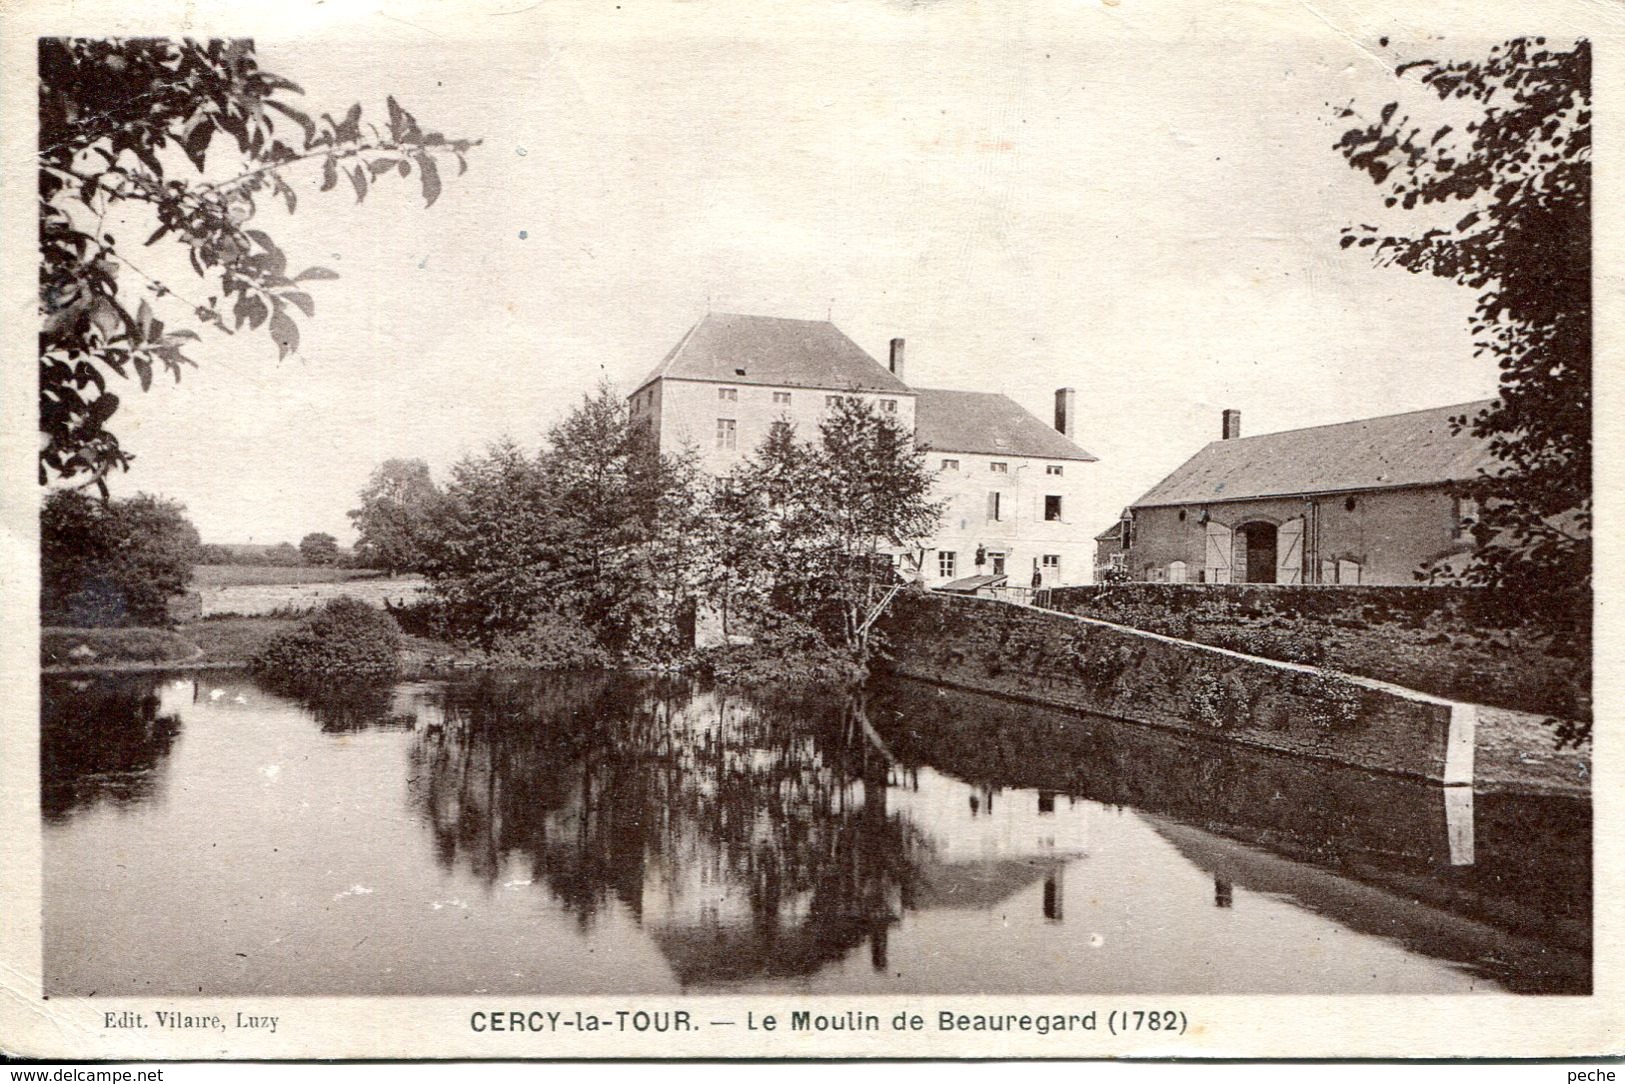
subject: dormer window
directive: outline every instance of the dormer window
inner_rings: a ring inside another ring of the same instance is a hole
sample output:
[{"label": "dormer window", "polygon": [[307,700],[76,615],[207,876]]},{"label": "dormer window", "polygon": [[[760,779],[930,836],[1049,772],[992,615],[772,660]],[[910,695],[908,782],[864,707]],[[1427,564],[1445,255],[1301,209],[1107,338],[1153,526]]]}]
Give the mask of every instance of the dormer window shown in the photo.
[{"label": "dormer window", "polygon": [[746,375],[746,369],[741,367],[735,369],[735,374],[742,377]]}]

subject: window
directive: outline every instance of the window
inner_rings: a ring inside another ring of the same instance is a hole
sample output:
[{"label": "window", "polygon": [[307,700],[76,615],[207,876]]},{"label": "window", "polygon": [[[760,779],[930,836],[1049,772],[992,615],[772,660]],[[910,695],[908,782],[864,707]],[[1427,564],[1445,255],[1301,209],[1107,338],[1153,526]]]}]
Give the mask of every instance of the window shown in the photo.
[{"label": "window", "polygon": [[897,409],[897,401],[893,399],[883,399],[879,401],[883,413],[896,413]]},{"label": "window", "polygon": [[1477,523],[1479,515],[1478,501],[1470,498],[1456,497],[1454,503],[1454,538],[1459,541],[1471,540],[1473,526]]},{"label": "window", "polygon": [[1062,465],[1051,464],[1046,466],[1046,474],[1052,476],[1062,476],[1064,472]]},{"label": "window", "polygon": [[777,404],[789,405],[792,401],[792,393],[785,391],[775,391],[773,394],[773,402]]},{"label": "window", "polygon": [[717,449],[735,449],[737,445],[736,419],[717,419]]},{"label": "window", "polygon": [[990,471],[994,473],[1004,474],[1008,473],[1008,462],[992,462],[990,465]]},{"label": "window", "polygon": [[987,519],[992,522],[1002,521],[1002,494],[997,491],[989,491],[988,496],[988,506]]},{"label": "window", "polygon": [[1006,571],[1006,554],[1003,552],[991,552],[989,554],[991,575],[1004,575]]},{"label": "window", "polygon": [[1046,495],[1044,499],[1044,517],[1046,521],[1062,521],[1062,498],[1058,495]]},{"label": "window", "polygon": [[960,463],[958,459],[950,459],[946,458],[941,461],[941,469],[945,471],[958,471],[960,468]]},{"label": "window", "polygon": [[840,404],[842,397],[838,395],[826,395],[825,405],[827,409],[836,409]]},{"label": "window", "polygon": [[719,401],[727,401],[732,402],[738,400],[738,392],[737,388],[718,388]]},{"label": "window", "polygon": [[1042,567],[1047,571],[1053,571],[1058,573],[1060,568],[1060,554],[1043,554],[1041,560]]},{"label": "window", "polygon": [[956,574],[956,553],[952,551],[939,551],[938,555],[939,565],[939,575],[944,578],[953,578]]},{"label": "window", "polygon": [[1167,579],[1169,583],[1180,584],[1187,582],[1187,564],[1182,561],[1173,561],[1168,568]]}]

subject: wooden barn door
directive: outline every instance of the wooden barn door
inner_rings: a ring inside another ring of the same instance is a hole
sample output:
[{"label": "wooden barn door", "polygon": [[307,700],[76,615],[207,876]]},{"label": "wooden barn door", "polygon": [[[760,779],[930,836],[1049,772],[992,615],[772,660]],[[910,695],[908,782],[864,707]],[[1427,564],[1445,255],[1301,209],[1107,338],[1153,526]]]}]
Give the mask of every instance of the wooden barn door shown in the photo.
[{"label": "wooden barn door", "polygon": [[1297,584],[1302,583],[1304,520],[1301,516],[1282,523],[1277,530],[1277,557],[1276,582],[1282,584]]},{"label": "wooden barn door", "polygon": [[1232,532],[1230,528],[1211,520],[1206,526],[1205,581],[1211,583],[1232,583]]}]

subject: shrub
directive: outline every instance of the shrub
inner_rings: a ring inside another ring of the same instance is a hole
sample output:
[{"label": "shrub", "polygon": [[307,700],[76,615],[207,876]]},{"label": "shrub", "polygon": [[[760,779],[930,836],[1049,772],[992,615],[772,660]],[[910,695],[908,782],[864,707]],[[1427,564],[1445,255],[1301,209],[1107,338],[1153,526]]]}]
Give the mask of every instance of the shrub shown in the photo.
[{"label": "shrub", "polygon": [[545,614],[538,617],[525,630],[499,635],[486,654],[491,665],[501,668],[556,670],[601,668],[609,664],[609,658],[589,630],[579,623],[559,615]]},{"label": "shrub", "polygon": [[338,597],[328,602],[320,612],[296,628],[272,638],[251,662],[256,670],[283,675],[389,675],[397,670],[401,636],[394,619],[386,613],[351,597]]},{"label": "shrub", "polygon": [[866,672],[853,653],[830,645],[814,628],[794,621],[786,621],[770,631],[759,632],[752,642],[722,646],[700,653],[700,669],[723,682],[744,687],[801,688],[846,687],[862,681]]}]

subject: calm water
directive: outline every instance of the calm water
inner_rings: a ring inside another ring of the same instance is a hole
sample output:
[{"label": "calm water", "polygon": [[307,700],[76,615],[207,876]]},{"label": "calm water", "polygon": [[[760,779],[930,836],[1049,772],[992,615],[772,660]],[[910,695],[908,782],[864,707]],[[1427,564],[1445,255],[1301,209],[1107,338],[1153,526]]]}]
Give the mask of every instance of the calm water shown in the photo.
[{"label": "calm water", "polygon": [[43,728],[46,990],[71,995],[604,993],[690,991],[1116,993],[1588,992],[1590,985],[1590,807],[1577,799],[1452,791],[1278,758],[900,681],[848,702],[771,702],[664,680],[612,675],[492,676],[307,697],[272,691],[245,676],[218,673],[46,680]]}]

